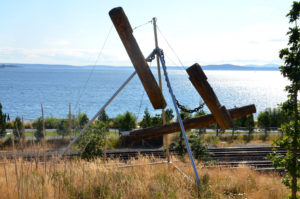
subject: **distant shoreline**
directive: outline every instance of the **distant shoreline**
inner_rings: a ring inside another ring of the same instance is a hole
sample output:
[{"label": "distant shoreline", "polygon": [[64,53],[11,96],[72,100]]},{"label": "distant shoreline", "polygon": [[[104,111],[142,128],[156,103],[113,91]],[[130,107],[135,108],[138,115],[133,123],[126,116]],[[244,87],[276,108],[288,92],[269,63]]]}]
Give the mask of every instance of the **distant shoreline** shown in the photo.
[{"label": "distant shoreline", "polygon": [[[97,65],[93,66],[91,65],[81,66],[65,65],[61,65],[55,64],[57,65],[45,64],[32,64],[12,63],[0,63],[0,69],[5,68],[14,68],[18,67],[23,68],[32,68],[63,69],[131,69],[134,67],[132,66],[117,66]],[[249,65],[243,66],[228,64],[223,64],[221,65],[206,65],[202,66],[203,70],[213,70],[244,71],[279,71],[279,65],[272,64],[262,65]],[[183,67],[175,66],[168,66],[166,67],[170,70],[179,70],[183,69]],[[156,67],[152,65],[151,69],[156,69]]]}]

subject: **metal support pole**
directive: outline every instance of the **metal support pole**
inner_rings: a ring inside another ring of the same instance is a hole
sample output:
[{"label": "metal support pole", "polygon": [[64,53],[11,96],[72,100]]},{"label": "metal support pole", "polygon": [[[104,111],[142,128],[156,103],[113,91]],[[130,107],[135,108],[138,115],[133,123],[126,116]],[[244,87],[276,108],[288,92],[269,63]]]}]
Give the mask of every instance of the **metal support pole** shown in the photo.
[{"label": "metal support pole", "polygon": [[157,48],[156,51],[156,53],[158,53],[164,73],[167,84],[170,94],[172,98],[172,100],[177,116],[180,126],[182,134],[183,134],[188,152],[190,158],[194,171],[198,185],[198,186],[202,186],[201,185],[199,177],[197,170],[192,153],[191,149],[190,148],[186,134],[182,120],[176,104],[176,102],[171,85],[170,84],[170,83],[166,69],[165,63],[164,60],[165,59],[161,56],[163,55],[161,49]]},{"label": "metal support pole", "polygon": [[136,73],[136,71],[131,74],[131,75],[121,86],[113,95],[102,107],[95,115],[83,128],[73,139],[69,144],[69,145],[62,150],[60,154],[60,157],[64,155],[65,153],[72,145],[83,133],[89,126],[105,109],[111,102],[119,93],[129,82],[134,76]]},{"label": "metal support pole", "polygon": [[[163,138],[163,142],[166,148],[166,153],[167,161],[170,162],[169,144],[168,135],[164,135]],[[157,67],[158,71],[158,75],[159,85],[161,92],[163,91],[162,88],[162,84],[161,75],[160,66],[159,57],[157,53],[156,55]],[[156,28],[156,19],[155,17],[152,19],[153,23],[154,34],[155,42],[155,49],[159,48],[158,47],[157,26]],[[162,113],[163,125],[167,124],[166,123],[165,111],[164,108],[161,109]]]}]

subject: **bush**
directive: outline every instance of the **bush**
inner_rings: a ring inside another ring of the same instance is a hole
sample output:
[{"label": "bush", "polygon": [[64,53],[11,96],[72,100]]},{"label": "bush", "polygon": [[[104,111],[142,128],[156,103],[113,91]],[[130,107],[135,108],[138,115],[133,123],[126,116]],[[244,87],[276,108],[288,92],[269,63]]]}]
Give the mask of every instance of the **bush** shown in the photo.
[{"label": "bush", "polygon": [[[202,158],[206,159],[208,156],[208,150],[203,138],[200,134],[192,134],[189,138],[189,140],[188,140],[191,147],[191,149],[195,158],[199,159]],[[180,134],[176,141],[171,143],[170,146],[170,151],[172,151],[176,152],[179,156],[183,157],[187,152],[187,150],[184,138],[182,133],[180,131]]]},{"label": "bush", "polygon": [[27,129],[33,129],[33,123],[31,122],[27,122],[25,123],[24,124],[24,128]]},{"label": "bush", "polygon": [[39,141],[44,137],[43,133],[43,129],[42,118],[40,117],[33,123],[35,124],[36,132],[35,131],[34,135],[37,141]]},{"label": "bush", "polygon": [[128,131],[132,129],[136,128],[136,121],[137,119],[135,115],[134,114],[127,111],[125,114],[121,114],[117,115],[117,116],[114,120],[114,127],[122,131]]},{"label": "bush", "polygon": [[23,127],[22,122],[20,117],[16,117],[14,123],[13,133],[16,140],[18,140],[18,141],[22,138],[23,134]]},{"label": "bush", "polygon": [[180,132],[179,136],[176,141],[171,143],[169,147],[169,150],[172,151],[176,152],[179,156],[183,157],[186,154],[187,150],[185,143],[185,142],[182,132]]},{"label": "bush", "polygon": [[69,135],[69,121],[67,120],[60,120],[57,127],[57,133],[62,136],[64,137],[65,136]]},{"label": "bush", "polygon": [[10,122],[6,122],[6,128],[9,129],[13,129],[14,127],[14,121],[8,121]]},{"label": "bush", "polygon": [[0,137],[4,137],[6,134],[6,114],[2,113],[2,105],[0,102]]},{"label": "bush", "polygon": [[60,121],[61,120],[56,118],[52,116],[50,117],[46,117],[45,120],[45,128],[48,129],[56,129],[58,128],[58,124]]},{"label": "bush", "polygon": [[78,117],[79,127],[81,129],[89,122],[89,118],[87,117],[86,113],[79,113]]},{"label": "bush", "polygon": [[208,156],[208,152],[207,145],[206,147],[203,137],[199,134],[195,134],[197,135],[191,135],[190,138],[191,145],[191,149],[195,158],[198,159],[206,159]]},{"label": "bush", "polygon": [[105,110],[98,116],[98,120],[106,123],[110,121],[110,119],[108,115],[107,115]]}]

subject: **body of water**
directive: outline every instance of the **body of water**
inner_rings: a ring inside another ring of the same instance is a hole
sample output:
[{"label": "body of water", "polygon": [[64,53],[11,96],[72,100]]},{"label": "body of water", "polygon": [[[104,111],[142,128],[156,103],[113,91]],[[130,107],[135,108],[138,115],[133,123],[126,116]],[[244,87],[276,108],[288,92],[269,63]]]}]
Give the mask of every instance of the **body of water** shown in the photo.
[{"label": "body of water", "polygon": [[[71,68],[47,67],[28,67],[18,67],[12,68],[8,67],[0,69],[0,101],[2,104],[4,113],[8,113],[13,120],[16,116],[23,116],[25,121],[34,120],[41,116],[41,104],[43,102],[45,117],[52,116],[60,118],[66,118],[68,113],[69,103],[71,103],[73,113],[84,112],[91,118],[134,71],[133,67],[131,68],[106,68],[104,69],[97,67],[93,70],[89,68],[69,67]],[[282,77],[279,71],[233,71],[207,70],[205,72],[211,85],[219,99],[220,103],[224,105],[229,109],[235,106],[242,106],[250,104],[255,104],[259,113],[268,107],[275,107],[282,102],[286,100],[286,94],[283,89],[289,82]],[[141,119],[147,106],[151,114],[161,113],[153,109],[146,93],[145,93],[138,76],[135,76],[108,107],[106,111],[110,117],[114,117],[119,114],[129,111],[134,113]],[[176,70],[173,69],[168,71],[169,76],[175,95],[180,103],[190,108],[197,107],[202,100],[199,95],[189,80],[186,72],[182,69]],[[167,108],[174,108],[165,82],[163,81],[164,91],[164,95],[168,104]],[[153,73],[156,74],[158,70],[152,69]],[[206,107],[205,111],[209,112]]]}]

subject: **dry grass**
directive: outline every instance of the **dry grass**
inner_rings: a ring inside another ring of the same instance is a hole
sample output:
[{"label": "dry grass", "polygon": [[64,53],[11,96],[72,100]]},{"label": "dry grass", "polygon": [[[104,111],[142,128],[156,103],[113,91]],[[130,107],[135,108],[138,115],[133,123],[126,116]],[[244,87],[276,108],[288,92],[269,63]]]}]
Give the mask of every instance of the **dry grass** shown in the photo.
[{"label": "dry grass", "polygon": [[233,135],[235,136],[227,135],[212,136],[210,135],[204,135],[204,141],[210,145],[223,146],[227,146],[246,145],[271,145],[275,139],[277,139],[281,137],[281,134],[277,133],[269,133],[267,136],[267,137],[263,134],[254,134],[249,137],[248,135]]},{"label": "dry grass", "polygon": [[[54,163],[48,162],[44,163],[38,162],[26,162],[21,160],[3,161],[0,165],[0,198],[109,198],[186,198],[249,198],[253,199],[260,198],[269,199],[286,198],[288,193],[287,189],[281,184],[279,175],[274,174],[264,174],[258,173],[246,167],[237,169],[207,168],[203,167],[199,162],[197,166],[203,186],[200,190],[192,183],[186,179],[170,164],[147,165],[125,168],[118,168],[116,167],[125,164],[117,160],[105,161],[98,159],[91,162],[80,160],[64,160]],[[190,163],[180,162],[173,157],[173,162],[189,176],[194,176]],[[158,159],[141,157],[137,160],[131,160],[126,164],[146,164],[155,161],[162,161]]]}]

